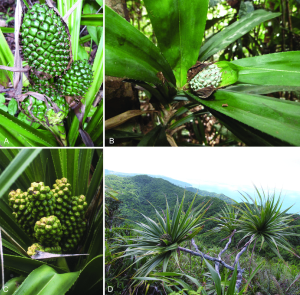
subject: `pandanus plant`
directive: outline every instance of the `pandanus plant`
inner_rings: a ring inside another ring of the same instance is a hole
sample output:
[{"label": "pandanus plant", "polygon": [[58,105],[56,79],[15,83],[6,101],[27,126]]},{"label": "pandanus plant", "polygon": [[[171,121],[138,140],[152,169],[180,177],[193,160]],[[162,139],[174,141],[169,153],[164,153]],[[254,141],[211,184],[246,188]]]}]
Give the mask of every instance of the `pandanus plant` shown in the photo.
[{"label": "pandanus plant", "polygon": [[[57,7],[49,0],[40,2],[30,6],[25,0],[22,8],[21,0],[17,0],[14,28],[0,28],[0,69],[1,79],[0,84],[4,87],[0,90],[6,95],[0,95],[0,113],[0,145],[7,147],[42,146],[76,146],[80,145],[93,146],[102,146],[102,126],[103,106],[100,88],[103,80],[103,41],[102,30],[103,22],[102,13],[103,0],[91,1],[86,1],[83,7],[82,1],[70,0],[57,1]],[[3,34],[4,33],[15,33],[16,53],[13,55]],[[98,45],[96,54],[92,54],[93,65],[88,63],[92,53],[93,42]],[[87,27],[88,35],[81,38],[80,25]],[[89,47],[81,46],[87,42],[91,42]]]},{"label": "pandanus plant", "polygon": [[[203,258],[210,272],[215,283],[215,288],[218,295],[225,295],[242,294],[250,281],[263,264],[258,265],[249,275],[248,282],[242,286],[242,280],[245,269],[240,266],[240,258],[250,246],[254,242],[253,252],[257,242],[261,241],[261,248],[265,241],[271,249],[280,257],[279,248],[283,248],[294,255],[298,256],[287,240],[288,236],[296,234],[289,230],[295,227],[288,224],[295,219],[286,212],[292,207],[282,210],[283,203],[280,197],[275,194],[266,195],[262,189],[262,193],[257,189],[258,199],[243,195],[245,201],[236,205],[237,209],[227,206],[214,218],[218,225],[212,232],[223,231],[228,241],[217,257],[213,257],[200,251],[194,239],[200,232],[203,227],[203,219],[205,212],[210,209],[208,204],[201,204],[192,210],[195,197],[188,209],[184,212],[184,196],[180,204],[177,199],[172,215],[167,201],[165,211],[161,214],[155,209],[157,220],[155,221],[144,215],[146,223],[135,222],[140,229],[134,229],[136,237],[130,239],[130,243],[119,246],[127,249],[121,257],[136,256],[136,262],[148,256],[148,261],[138,268],[132,279],[132,283],[137,289],[144,283],[149,285],[151,281],[165,282],[164,288],[172,293],[170,285],[174,285],[177,290],[184,288],[188,290],[193,290],[182,278],[186,277],[198,287],[200,294],[207,294],[197,279],[183,273],[167,272],[169,260],[174,258],[180,269],[179,254],[183,252]],[[229,265],[222,259],[222,255],[228,248],[232,241],[232,237],[237,231],[245,234],[238,244],[238,250],[233,265]],[[232,271],[232,278],[226,292],[221,283],[220,265]],[[181,246],[184,241],[191,241],[195,250],[188,249]],[[163,271],[158,273],[157,268],[162,264]],[[207,261],[214,262],[215,268]],[[253,201],[253,205],[249,205],[249,199]]]},{"label": "pandanus plant", "polygon": [[[212,61],[211,57],[224,49],[256,26],[266,21],[272,21],[281,14],[259,9],[249,13],[203,42],[209,0],[175,1],[144,0],[157,42],[157,46],[133,26],[107,6],[106,9],[106,42],[105,47],[106,75],[120,77],[141,87],[150,94],[150,102],[155,110],[157,118],[156,126],[145,135],[121,132],[119,125],[134,116],[144,114],[144,111],[127,112],[106,120],[107,136],[118,136],[122,138],[140,138],[139,146],[176,146],[179,135],[185,123],[192,122],[195,129],[195,134],[201,135],[197,123],[202,115],[210,113],[226,126],[229,130],[247,145],[300,145],[300,106],[298,102],[284,101],[262,95],[278,91],[299,90],[300,66],[300,51],[275,53],[229,61]],[[195,113],[189,112],[197,106],[201,106]],[[204,143],[198,135],[200,144]]]},{"label": "pandanus plant", "polygon": [[[8,288],[12,294],[16,290],[20,294],[36,294],[41,293],[57,295],[66,293],[73,294],[99,294],[103,291],[102,277],[103,255],[102,182],[103,165],[102,150],[82,149],[37,149],[9,150],[1,149],[0,154],[0,241],[1,283],[0,287],[5,295]],[[72,196],[86,195],[86,203],[76,201]],[[78,231],[75,224],[79,224],[82,230]],[[74,238],[78,241],[69,247]],[[53,184],[53,190],[48,186]],[[35,184],[28,189],[31,183]]]}]

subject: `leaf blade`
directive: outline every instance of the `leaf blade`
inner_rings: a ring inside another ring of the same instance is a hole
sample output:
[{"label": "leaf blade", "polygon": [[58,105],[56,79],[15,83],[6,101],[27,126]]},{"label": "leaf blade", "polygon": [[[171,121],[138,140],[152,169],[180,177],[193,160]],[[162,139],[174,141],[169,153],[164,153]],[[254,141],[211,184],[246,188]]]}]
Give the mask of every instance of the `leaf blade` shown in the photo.
[{"label": "leaf blade", "polygon": [[205,27],[208,5],[208,0],[201,1],[195,0],[186,1],[170,0],[165,1],[155,0],[145,0],[145,5],[146,7],[157,38],[159,48],[169,63],[173,70],[176,78],[177,87],[182,87],[186,82],[188,69],[196,63],[197,59],[198,51],[201,45]]},{"label": "leaf blade", "polygon": [[176,83],[174,75],[171,68],[159,51],[157,47],[140,32],[110,8],[106,6],[105,9],[105,20],[106,24],[112,24],[105,27],[105,53],[106,75],[146,81],[156,84],[160,84],[161,82],[157,75],[159,72],[163,72],[166,79],[175,85]]},{"label": "leaf blade", "polygon": [[204,61],[214,54],[223,49],[248,32],[256,26],[261,23],[281,15],[281,13],[274,13],[265,11],[265,10],[260,9],[253,12],[225,28],[220,32],[211,37],[200,49],[199,58],[200,61]]}]

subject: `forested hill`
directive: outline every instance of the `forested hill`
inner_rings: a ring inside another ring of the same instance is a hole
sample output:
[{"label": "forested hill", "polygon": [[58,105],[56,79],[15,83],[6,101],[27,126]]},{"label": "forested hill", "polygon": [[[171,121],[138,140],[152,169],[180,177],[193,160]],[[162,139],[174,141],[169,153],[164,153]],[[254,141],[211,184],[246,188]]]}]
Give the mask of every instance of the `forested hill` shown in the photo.
[{"label": "forested hill", "polygon": [[[184,210],[186,211],[196,193],[188,191],[181,187],[174,185],[163,179],[153,178],[146,175],[141,175],[130,177],[122,177],[114,175],[107,175],[105,178],[106,185],[119,192],[117,196],[122,203],[120,205],[120,212],[123,218],[133,221],[139,221],[143,222],[146,220],[139,214],[141,213],[155,220],[156,218],[154,207],[161,213],[166,207],[166,197],[172,213],[177,197],[178,197],[180,203],[185,192],[185,197]],[[204,191],[198,191],[193,208],[201,204],[209,202],[210,206],[208,211],[204,214],[204,227],[200,234],[201,234],[217,226],[217,223],[209,219],[211,217],[219,213],[221,208],[226,204],[224,200],[217,198],[221,195]],[[202,239],[211,245],[217,245],[224,236],[217,234]],[[289,237],[288,240],[295,246],[300,245],[300,237],[295,236]],[[232,245],[236,245],[238,241],[242,238],[242,234],[235,234]],[[298,214],[295,219],[291,224],[296,224],[300,226],[300,219]],[[293,230],[293,232],[300,234],[300,229]],[[210,193],[210,197],[206,194]],[[204,192],[204,195],[200,195]]]},{"label": "forested hill", "polygon": [[217,198],[226,202],[229,204],[234,204],[235,202],[230,198],[223,194],[218,194],[213,192],[209,192],[204,190],[200,190],[196,188],[192,187],[186,187],[186,191],[187,190],[202,196],[207,196]]},{"label": "forested hill", "polygon": [[[191,187],[191,184],[175,179],[160,175],[144,174],[153,178],[160,178],[165,180],[175,185],[185,188],[187,187]],[[137,176],[141,174],[135,173],[131,173],[117,172],[110,170],[105,169],[105,175],[115,175],[123,177],[126,177]]]},{"label": "forested hill", "polygon": [[[166,198],[167,198],[170,208],[173,208],[178,197],[180,202],[185,192],[185,209],[189,205],[195,196],[195,192],[188,191],[181,187],[175,185],[163,179],[153,178],[146,175],[139,175],[131,177],[122,177],[114,175],[107,175],[105,181],[107,186],[110,187],[119,192],[117,197],[122,201],[121,208],[122,215],[131,220],[139,220],[141,216],[137,211],[138,211],[152,218],[155,218],[155,211],[151,205],[151,204],[159,210],[166,208]],[[195,206],[207,201],[212,200],[213,204],[209,211],[214,214],[224,206],[224,200],[227,199],[232,202],[232,200],[222,194],[219,200],[220,194],[217,194],[203,191],[199,191],[196,197]]]}]

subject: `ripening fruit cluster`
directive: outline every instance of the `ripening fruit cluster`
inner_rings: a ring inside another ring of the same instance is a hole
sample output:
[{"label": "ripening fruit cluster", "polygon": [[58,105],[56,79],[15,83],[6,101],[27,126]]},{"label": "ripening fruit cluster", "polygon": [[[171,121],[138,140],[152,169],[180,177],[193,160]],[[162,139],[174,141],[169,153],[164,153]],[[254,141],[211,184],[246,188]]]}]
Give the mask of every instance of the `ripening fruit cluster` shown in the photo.
[{"label": "ripening fruit cluster", "polygon": [[27,12],[24,16],[22,24],[21,39],[24,57],[31,69],[30,79],[32,84],[25,92],[31,91],[46,95],[50,98],[50,103],[38,99],[32,96],[27,97],[21,104],[21,106],[30,121],[34,121],[44,125],[60,125],[63,119],[67,117],[69,110],[68,104],[64,96],[71,96],[77,103],[83,98],[92,82],[93,74],[92,67],[87,60],[74,61],[71,65],[71,46],[67,26],[56,11],[46,5],[34,4]]},{"label": "ripening fruit cluster", "polygon": [[[67,117],[69,111],[69,107],[64,97],[57,91],[52,87],[48,85],[37,85],[33,86],[28,86],[27,91],[37,92],[41,94],[44,94],[51,99],[47,103],[32,96],[25,98],[21,103],[22,108],[27,116],[32,118],[33,114],[33,120],[47,123],[47,125],[56,125],[60,123],[63,119]],[[55,110],[55,106],[59,108]],[[32,113],[31,115],[30,110]],[[52,104],[55,103],[55,105]]]},{"label": "ripening fruit cluster", "polygon": [[219,86],[222,79],[222,73],[221,73],[219,68],[215,64],[211,64],[196,75],[190,82],[190,86],[192,90],[197,91],[204,88],[208,87],[212,87],[216,88]]},{"label": "ripening fruit cluster", "polygon": [[56,253],[61,251],[69,253],[77,246],[81,239],[86,227],[85,216],[87,205],[85,196],[72,196],[71,187],[66,178],[57,179],[51,190],[49,186],[45,186],[43,182],[38,182],[32,183],[30,188],[28,188],[27,192],[23,192],[19,189],[9,193],[9,205],[13,210],[13,214],[17,222],[23,229],[35,242],[28,250],[28,254],[37,248],[44,249],[56,249]]}]

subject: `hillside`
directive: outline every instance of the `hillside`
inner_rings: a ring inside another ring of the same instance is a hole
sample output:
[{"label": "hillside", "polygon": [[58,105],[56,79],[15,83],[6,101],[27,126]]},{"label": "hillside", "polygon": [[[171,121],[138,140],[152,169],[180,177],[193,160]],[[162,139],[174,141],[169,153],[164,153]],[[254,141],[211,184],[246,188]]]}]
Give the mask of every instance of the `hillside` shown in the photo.
[{"label": "hillside", "polygon": [[[153,207],[157,208],[160,212],[166,208],[166,197],[172,211],[178,197],[180,203],[185,192],[185,202],[184,209],[187,210],[195,195],[195,193],[189,191],[185,191],[185,189],[174,185],[167,181],[162,179],[153,178],[146,175],[141,175],[130,177],[122,177],[114,175],[107,175],[105,181],[107,186],[110,187],[119,192],[117,196],[121,202],[120,208],[123,216],[129,220],[141,220],[141,213],[153,219],[156,219],[155,215],[155,211]],[[210,196],[202,196],[198,193],[193,207],[210,202],[211,206],[205,217],[209,217],[216,214],[224,205],[224,200],[218,199],[212,192]],[[210,220],[205,223],[205,230],[206,230],[215,226]]]},{"label": "hillside", "polygon": [[[230,198],[223,194],[219,194],[214,192],[210,192],[205,190],[202,190],[192,187],[191,184],[174,179],[168,177],[157,175],[144,174],[152,178],[160,178],[165,180],[177,186],[184,188],[189,191],[196,193],[201,196],[204,196],[215,197],[219,199],[223,200],[229,204],[234,204],[234,201]],[[127,177],[140,176],[140,174],[130,173],[117,172],[110,170],[105,170],[105,176],[114,175],[122,177]]]},{"label": "hillside", "polygon": [[[161,178],[173,184],[184,188],[189,187],[191,187],[191,184],[178,180],[168,177],[160,175],[144,174],[153,178]],[[106,169],[105,171],[105,175],[115,175],[123,177],[128,177],[140,175],[142,174],[134,173],[130,173],[118,172]]]},{"label": "hillside", "polygon": [[234,204],[235,202],[230,198],[223,194],[218,194],[213,192],[209,192],[204,190],[202,190],[192,187],[186,187],[186,191],[187,190],[202,196],[207,196],[217,198],[226,202],[229,204]]},{"label": "hillside", "polygon": [[[172,184],[164,179],[154,178],[145,175],[141,175],[130,177],[122,177],[114,175],[107,175],[105,178],[106,185],[119,192],[117,196],[122,203],[120,205],[120,211],[124,219],[132,221],[140,221],[144,222],[144,219],[140,213],[155,220],[156,220],[156,215],[153,206],[162,214],[161,210],[165,210],[166,206],[166,198],[167,198],[170,209],[173,210],[177,197],[180,203],[185,192],[185,198],[184,211],[188,208],[195,195],[193,187],[193,192]],[[204,217],[204,227],[201,233],[203,233],[217,226],[216,222],[211,221],[209,218],[219,213],[221,208],[223,208],[227,199],[232,200],[223,195],[198,190],[198,192],[193,207],[210,202],[210,206]],[[207,237],[202,236],[203,242],[213,245],[218,245],[224,236],[215,233],[214,235]],[[300,243],[300,237],[295,235],[288,239],[294,246],[298,246]],[[242,238],[242,234],[235,234],[232,245],[236,245],[238,241]],[[295,219],[291,224],[296,224],[300,225],[299,215],[297,215]],[[300,230],[298,229],[293,231],[300,235]]]}]

